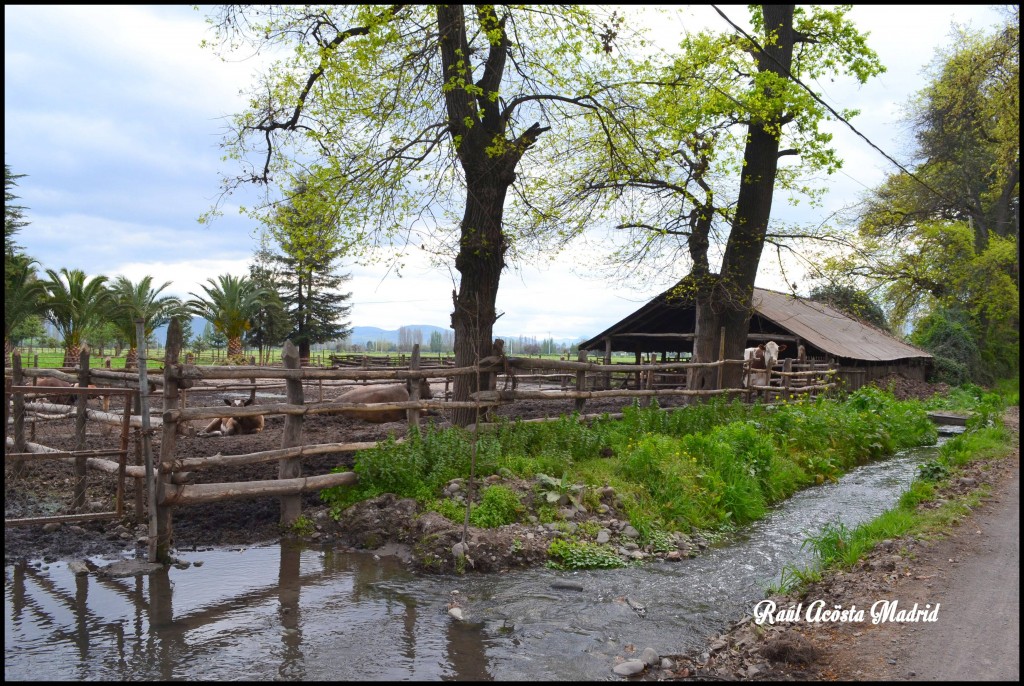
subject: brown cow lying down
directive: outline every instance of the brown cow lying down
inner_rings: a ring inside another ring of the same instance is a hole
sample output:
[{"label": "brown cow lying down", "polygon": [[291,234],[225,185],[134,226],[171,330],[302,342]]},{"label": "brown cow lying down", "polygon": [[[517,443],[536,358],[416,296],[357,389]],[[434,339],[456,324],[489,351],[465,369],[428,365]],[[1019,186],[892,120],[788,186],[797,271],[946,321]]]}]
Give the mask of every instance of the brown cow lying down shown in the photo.
[{"label": "brown cow lying down", "polygon": [[[76,385],[62,380],[50,377],[41,377],[37,379],[36,386],[40,388],[51,388],[55,389],[72,388]],[[39,397],[43,402],[66,405],[74,405],[77,397],[73,394],[53,394]]]},{"label": "brown cow lying down", "polygon": [[[410,399],[409,383],[403,385],[399,384],[359,386],[347,391],[335,399],[340,402],[365,403],[379,403],[404,402]],[[342,410],[332,413],[377,424],[396,421],[404,421],[407,417],[407,411],[402,409],[390,410],[379,410],[373,409],[361,410]],[[429,399],[433,397],[430,385],[426,379],[420,379],[420,399]]]},{"label": "brown cow lying down", "polygon": [[[263,415],[255,415],[257,416],[216,418],[198,435],[208,437],[238,435],[259,433],[265,428],[265,419]],[[231,400],[225,398],[224,403],[229,406],[234,407],[250,406],[254,400],[254,396],[246,400],[239,398]]]}]

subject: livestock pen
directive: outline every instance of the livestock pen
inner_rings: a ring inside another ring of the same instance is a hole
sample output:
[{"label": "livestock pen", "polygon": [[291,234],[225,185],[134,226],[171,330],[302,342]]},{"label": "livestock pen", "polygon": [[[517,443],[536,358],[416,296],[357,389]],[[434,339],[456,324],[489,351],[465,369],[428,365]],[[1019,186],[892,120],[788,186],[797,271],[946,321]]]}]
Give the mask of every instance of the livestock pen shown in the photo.
[{"label": "livestock pen", "polygon": [[[71,513],[33,517],[5,518],[5,527],[121,518],[124,513],[125,476],[140,476],[127,463],[129,429],[133,425],[132,406],[138,391],[127,386],[127,379],[122,373],[89,369],[89,350],[82,350],[77,377],[59,370],[23,369],[20,355],[15,351],[12,355],[11,377],[5,377],[5,468],[10,465],[9,477],[15,481],[22,475],[28,463],[43,460],[74,460]],[[113,510],[102,510],[102,506],[86,513],[87,472],[89,468],[116,475],[117,483]],[[60,450],[35,442],[36,424],[63,420],[75,418],[74,450]],[[87,423],[88,419],[121,427],[119,448],[86,450]],[[72,410],[68,405],[50,402],[54,388],[26,384],[27,379],[37,382],[42,379],[55,379],[67,385],[60,388],[60,395],[75,398]],[[88,407],[88,398],[92,395],[101,396],[104,410],[108,409],[110,396],[123,396],[125,400],[123,415],[118,415]],[[91,382],[104,373],[109,374],[108,382],[121,381],[121,388],[97,388]],[[26,437],[26,418],[29,425]],[[117,457],[117,462],[106,458]],[[13,436],[7,436],[9,428]]]},{"label": "livestock pen", "polygon": [[[565,400],[564,414],[576,413],[584,419],[588,401],[608,398],[649,402],[651,398],[688,399],[719,396],[752,400],[759,391],[769,401],[802,393],[826,392],[835,386],[827,380],[829,370],[800,370],[785,368],[772,374],[772,383],[762,388],[727,388],[699,390],[661,386],[655,379],[662,374],[684,375],[690,368],[744,363],[738,359],[699,363],[687,361],[614,366],[616,375],[640,381],[623,388],[609,387],[610,366],[587,361],[585,350],[576,361],[510,357],[503,355],[500,340],[488,356],[465,368],[421,365],[415,349],[406,368],[301,367],[294,345],[286,344],[281,367],[241,366],[198,366],[180,362],[180,328],[170,326],[162,371],[153,370],[153,384],[162,386],[159,416],[149,417],[148,394],[142,394],[129,423],[140,428],[145,465],[125,466],[123,473],[135,479],[137,497],[148,483],[150,561],[169,561],[172,508],[246,498],[279,497],[281,525],[293,525],[301,514],[301,496],[335,486],[356,483],[354,472],[303,475],[303,462],[313,457],[355,452],[376,446],[376,441],[305,442],[302,425],[307,416],[336,414],[346,410],[405,410],[411,431],[417,430],[423,410],[444,414],[455,408],[477,408],[483,412],[480,429],[488,423],[487,409],[524,400]],[[178,437],[190,435],[191,421],[258,415],[285,419],[280,447],[233,455],[177,455]],[[416,382],[407,401],[380,403],[356,403],[325,397],[324,388],[338,389],[339,385],[414,382],[421,378],[443,383],[446,391],[437,398],[420,399]],[[189,406],[188,395],[258,389],[285,391],[285,401],[241,407]],[[199,476],[211,468],[230,468],[278,462],[277,479],[202,483]],[[451,401],[448,389],[455,376],[480,375],[480,389],[461,402]],[[117,382],[149,387],[144,349],[139,373],[114,372]],[[153,455],[148,442],[159,431],[159,455]],[[86,458],[89,468],[101,468],[95,458]]]}]

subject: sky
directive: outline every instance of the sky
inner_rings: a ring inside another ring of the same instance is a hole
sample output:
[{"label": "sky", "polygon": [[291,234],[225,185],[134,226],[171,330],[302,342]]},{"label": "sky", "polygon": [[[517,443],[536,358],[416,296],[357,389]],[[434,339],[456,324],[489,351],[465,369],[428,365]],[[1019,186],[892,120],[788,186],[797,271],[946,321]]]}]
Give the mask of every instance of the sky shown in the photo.
[{"label": "sky", "polygon": [[[249,86],[259,65],[251,61],[224,62],[199,43],[212,37],[203,12],[186,5],[125,5],[109,6],[5,5],[5,162],[14,174],[24,174],[15,191],[30,223],[15,239],[44,269],[79,268],[89,275],[124,276],[135,282],[150,274],[155,285],[172,282],[164,293],[186,298],[210,278],[225,273],[245,275],[255,246],[255,221],[237,213],[237,206],[256,198],[238,194],[229,198],[222,216],[207,226],[197,221],[217,200],[220,176],[238,171],[221,157],[220,143],[229,117],[245,106],[239,91]],[[930,5],[926,6],[858,5],[849,14],[889,71],[863,85],[841,80],[813,85],[835,109],[860,108],[852,124],[877,146],[902,163],[907,163],[911,134],[900,122],[907,101],[926,84],[922,72],[940,47],[948,47],[952,22],[987,30],[1001,19],[997,6]],[[579,340],[594,336],[643,305],[686,273],[665,273],[661,281],[633,289],[587,269],[597,258],[581,243],[548,263],[521,265],[502,274],[495,335]],[[412,252],[399,276],[385,266],[348,266],[352,325],[391,329],[414,325],[448,326],[458,271],[433,266]],[[829,192],[820,210],[774,203],[772,221],[817,223],[882,181],[896,167],[843,125],[830,126],[844,169],[829,180]],[[710,6],[678,7],[676,17],[654,21],[661,46],[670,49],[682,30],[729,28]],[[757,286],[778,289],[785,282],[764,258]],[[790,265],[785,276],[804,294],[810,289],[799,265]],[[720,6],[735,23],[747,27],[743,6]]]}]

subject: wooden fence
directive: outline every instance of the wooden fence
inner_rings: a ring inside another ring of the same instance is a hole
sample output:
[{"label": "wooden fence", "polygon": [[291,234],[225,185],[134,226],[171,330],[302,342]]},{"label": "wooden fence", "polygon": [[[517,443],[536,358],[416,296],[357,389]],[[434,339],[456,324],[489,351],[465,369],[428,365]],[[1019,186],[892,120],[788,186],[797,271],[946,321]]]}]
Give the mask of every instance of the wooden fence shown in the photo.
[{"label": "wooden fence", "polygon": [[[139,476],[127,465],[128,435],[132,420],[131,411],[137,391],[130,387],[112,388],[89,388],[94,374],[105,370],[90,370],[88,350],[82,350],[77,377],[58,370],[23,369],[20,355],[16,350],[12,355],[11,377],[5,377],[5,467],[10,462],[12,478],[18,478],[29,461],[74,459],[73,497],[70,506],[72,514],[11,519],[5,518],[5,526],[13,526],[106,519],[120,519],[124,513],[125,476]],[[114,511],[82,512],[85,507],[88,468],[97,469],[117,476]],[[72,417],[76,419],[75,450],[59,450],[27,440],[35,437],[35,423]],[[120,426],[120,447],[116,449],[85,450],[87,419]],[[87,398],[91,395],[104,397],[104,408],[109,407],[109,397],[121,395],[125,398],[123,415],[87,408]],[[74,410],[39,399],[29,403],[25,400],[55,394],[77,396]],[[27,377],[35,382],[42,377],[56,378],[78,386],[70,388],[43,388],[25,383]],[[127,383],[123,373],[110,372],[117,375],[109,381]],[[30,436],[25,435],[26,417],[29,422]],[[116,456],[117,461],[103,459]],[[6,435],[10,427],[13,436]]]},{"label": "wooden fence", "polygon": [[[356,474],[349,472],[302,477],[302,459],[307,456],[369,449],[377,443],[345,442],[305,445],[302,439],[303,420],[307,415],[336,413],[346,410],[406,410],[411,431],[417,431],[423,410],[447,411],[457,408],[487,408],[526,399],[566,400],[566,413],[575,412],[583,418],[587,400],[598,398],[638,398],[642,403],[658,397],[738,397],[749,401],[762,398],[765,402],[824,392],[834,388],[827,365],[796,365],[785,359],[782,370],[772,371],[768,385],[690,391],[685,386],[685,374],[693,368],[719,368],[719,387],[725,365],[745,365],[740,359],[700,363],[691,361],[636,364],[604,364],[588,361],[584,350],[575,361],[509,357],[498,354],[480,360],[478,364],[460,368],[420,359],[418,346],[409,357],[407,367],[370,368],[366,366],[301,367],[296,348],[288,341],[282,354],[283,366],[198,366],[181,362],[180,326],[175,321],[169,326],[162,373],[147,377],[145,351],[140,349],[139,373],[88,369],[88,355],[83,357],[78,381],[150,388],[162,385],[160,417],[149,417],[148,393],[138,394],[133,417],[130,391],[123,418],[86,408],[79,401],[79,416],[106,422],[116,419],[123,425],[119,464],[74,451],[67,453],[89,467],[136,478],[149,486],[149,561],[169,562],[172,507],[242,498],[271,496],[281,498],[281,525],[291,525],[301,515],[301,494],[356,482]],[[285,422],[281,448],[242,455],[194,457],[176,455],[177,437],[192,420],[284,414]],[[353,383],[412,382],[409,401],[380,403],[356,403],[323,399],[323,382]],[[265,382],[259,388],[284,388],[287,402],[234,407],[187,407],[188,392],[256,389],[258,380]],[[277,461],[278,479],[252,482],[195,483],[197,472],[214,467],[247,465]],[[452,401],[448,388],[456,376],[480,374],[482,390],[470,394],[469,401]],[[15,448],[8,458],[27,459],[23,428],[18,429],[18,404],[26,390],[7,388],[15,403]],[[126,466],[128,426],[140,428],[143,465]],[[446,391],[437,398],[419,399],[418,379],[444,381]],[[29,374],[73,380],[73,376],[56,370],[35,370]],[[148,437],[156,430],[162,431],[158,456],[153,456]],[[303,387],[314,382],[319,389],[317,401],[307,401]],[[136,516],[141,518],[141,488],[136,487]],[[229,385],[198,385],[215,381],[229,381]],[[51,448],[34,449],[56,458]]]}]

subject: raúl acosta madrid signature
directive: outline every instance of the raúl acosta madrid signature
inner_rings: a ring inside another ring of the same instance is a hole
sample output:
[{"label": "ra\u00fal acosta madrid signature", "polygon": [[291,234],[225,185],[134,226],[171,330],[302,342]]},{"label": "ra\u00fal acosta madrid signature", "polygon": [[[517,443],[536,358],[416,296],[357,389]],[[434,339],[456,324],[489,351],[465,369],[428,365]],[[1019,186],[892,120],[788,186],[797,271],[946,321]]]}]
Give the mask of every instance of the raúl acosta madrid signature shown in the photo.
[{"label": "ra\u00fal acosta madrid signature", "polygon": [[900,608],[898,600],[880,600],[875,602],[866,610],[853,605],[846,607],[837,604],[829,606],[822,600],[815,600],[804,606],[803,602],[780,608],[771,600],[763,600],[756,604],[753,611],[754,621],[759,625],[802,621],[810,623],[828,622],[839,623],[861,623],[868,619],[874,624],[893,622],[899,623],[936,622],[941,603],[926,603],[923,608],[916,602],[909,608]]}]

